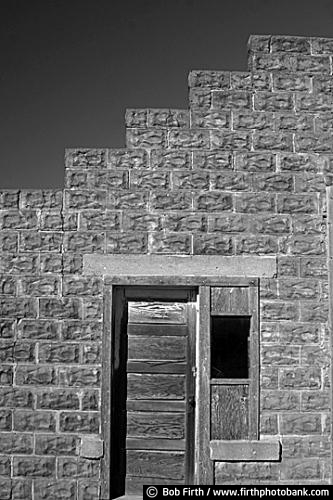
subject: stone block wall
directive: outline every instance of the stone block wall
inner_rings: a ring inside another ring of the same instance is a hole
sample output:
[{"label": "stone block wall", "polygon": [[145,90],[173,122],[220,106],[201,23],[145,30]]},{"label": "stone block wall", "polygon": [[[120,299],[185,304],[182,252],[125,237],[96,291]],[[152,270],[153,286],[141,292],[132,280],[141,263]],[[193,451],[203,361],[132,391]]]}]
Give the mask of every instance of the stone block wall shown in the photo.
[{"label": "stone block wall", "polygon": [[260,438],[278,437],[282,444],[282,462],[215,462],[215,484],[328,484],[331,479],[330,421],[330,333],[328,325],[328,289],[327,186],[331,184],[333,169],[333,40],[277,36],[251,36],[249,43],[249,72],[192,71],[189,76],[189,109],[135,109],[126,111],[127,141],[125,149],[67,149],[64,191],[3,190],[0,197],[0,332],[0,500],[98,499],[100,494],[101,437],[101,346],[103,326],[103,276],[87,276],[83,268],[83,255],[88,254],[243,255],[276,256],[278,272],[274,278],[260,280],[261,365]]}]

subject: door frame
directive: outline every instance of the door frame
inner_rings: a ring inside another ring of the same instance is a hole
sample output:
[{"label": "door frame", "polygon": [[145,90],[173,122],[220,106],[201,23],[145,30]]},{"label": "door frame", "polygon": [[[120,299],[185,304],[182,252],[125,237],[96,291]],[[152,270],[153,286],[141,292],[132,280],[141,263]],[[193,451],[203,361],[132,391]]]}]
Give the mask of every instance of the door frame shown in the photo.
[{"label": "door frame", "polygon": [[[102,347],[104,355],[104,347],[108,347],[110,358],[108,374],[110,387],[109,396],[110,406],[108,410],[109,418],[109,444],[108,449],[109,467],[111,474],[113,467],[119,468],[120,449],[123,444],[125,448],[126,430],[121,424],[125,421],[124,412],[126,412],[126,387],[120,388],[122,383],[126,384],[127,345],[125,331],[127,323],[128,301],[153,301],[182,302],[188,304],[187,311],[187,322],[188,328],[186,366],[186,404],[185,415],[186,419],[185,432],[185,470],[186,484],[192,484],[194,480],[194,450],[195,428],[195,410],[194,406],[195,398],[195,357],[196,321],[197,309],[196,304],[198,293],[197,287],[189,286],[167,286],[145,285],[140,286],[125,284],[127,285],[114,285],[108,288],[108,292],[105,296],[105,306],[108,319],[105,323],[110,330],[104,334],[109,336],[110,345]],[[121,470],[122,474],[117,485],[111,483],[111,488],[119,491],[111,493],[109,498],[116,498],[125,493],[121,491],[120,484],[124,478],[126,471],[124,462]],[[116,435],[111,432],[113,424],[118,429]],[[106,425],[105,418],[102,422]],[[124,344],[120,339],[124,339]],[[125,459],[121,458],[120,462]]]},{"label": "door frame", "polygon": [[[201,370],[202,366],[206,367],[209,354],[209,321],[208,301],[209,287],[214,286],[220,286],[226,283],[230,286],[257,286],[259,279],[250,277],[207,276],[105,276],[104,283],[103,329],[102,350],[102,403],[101,407],[102,421],[102,437],[104,441],[104,455],[101,466],[101,499],[110,500],[110,471],[112,439],[111,428],[112,404],[111,393],[112,371],[111,367],[112,361],[112,338],[114,334],[112,317],[116,290],[120,287],[133,287],[162,289],[198,289],[198,293],[201,313],[197,325],[197,337],[193,343],[193,348],[196,352],[196,366],[198,367],[195,385],[195,393],[196,403],[194,419],[195,426],[193,443],[194,467],[193,484],[211,484],[210,479],[212,475],[212,463],[210,459],[209,440],[209,422],[210,416],[207,410],[207,397],[210,389],[208,381],[208,374]],[[203,473],[207,469],[207,474]]]}]

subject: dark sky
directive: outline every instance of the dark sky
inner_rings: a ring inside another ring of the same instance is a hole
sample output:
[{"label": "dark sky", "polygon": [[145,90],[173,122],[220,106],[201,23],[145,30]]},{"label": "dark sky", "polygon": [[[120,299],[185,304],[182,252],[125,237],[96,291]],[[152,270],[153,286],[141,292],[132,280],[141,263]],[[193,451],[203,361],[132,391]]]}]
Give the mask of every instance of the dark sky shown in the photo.
[{"label": "dark sky", "polygon": [[64,147],[124,147],[124,115],[126,107],[187,107],[187,75],[190,69],[246,70],[246,45],[249,34],[286,34],[333,37],[333,0],[64,0],[0,0],[0,188],[62,188],[64,174],[63,157]]}]

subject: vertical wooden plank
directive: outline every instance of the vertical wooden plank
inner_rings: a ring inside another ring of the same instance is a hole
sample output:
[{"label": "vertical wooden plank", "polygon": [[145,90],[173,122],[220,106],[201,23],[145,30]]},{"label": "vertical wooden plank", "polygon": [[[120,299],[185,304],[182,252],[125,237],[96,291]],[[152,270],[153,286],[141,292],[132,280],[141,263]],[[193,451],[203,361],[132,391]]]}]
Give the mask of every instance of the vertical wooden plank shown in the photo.
[{"label": "vertical wooden plank", "polygon": [[231,287],[230,305],[230,309],[231,313],[238,315],[247,315],[249,311],[249,287]]},{"label": "vertical wooden plank", "polygon": [[196,484],[209,485],[213,484],[213,463],[210,459],[210,357],[210,287],[203,286],[199,288],[199,324],[197,348],[197,367],[198,371],[196,417],[197,415],[196,428],[196,464],[197,470],[196,479]]},{"label": "vertical wooden plank", "polygon": [[259,364],[260,360],[259,343],[259,302],[258,286],[253,286],[249,288],[249,302],[251,318],[249,359],[250,365],[249,376],[250,380],[249,393],[250,400],[249,411],[249,439],[259,439],[259,402],[260,398],[259,373]]},{"label": "vertical wooden plank", "polygon": [[219,385],[211,387],[211,440],[240,440],[249,438],[248,419],[248,409],[249,405],[248,390],[248,385],[234,385]]},{"label": "vertical wooden plank", "polygon": [[195,355],[196,327],[197,318],[196,303],[197,294],[195,290],[189,290],[188,296],[187,311],[188,334],[187,339],[187,383],[186,392],[187,396],[186,407],[186,436],[185,473],[187,484],[193,484],[194,478],[194,452],[195,448],[194,444],[195,436],[195,397],[195,368],[196,364]]},{"label": "vertical wooden plank", "polygon": [[227,314],[231,311],[230,294],[230,287],[211,287],[210,291],[211,297],[211,315],[218,314]]},{"label": "vertical wooden plank", "polygon": [[249,315],[249,286],[223,286],[221,287],[211,287],[211,315]]},{"label": "vertical wooden plank", "polygon": [[110,371],[111,363],[111,321],[112,307],[113,287],[111,286],[106,289],[104,294],[103,315],[103,328],[102,351],[102,379],[101,402],[102,428],[102,438],[104,441],[104,456],[101,462],[101,494],[102,498],[108,498],[110,494],[110,450],[112,445],[111,440],[110,424],[111,416],[111,375]]},{"label": "vertical wooden plank", "polygon": [[[330,333],[331,355],[331,359],[333,359],[333,292],[333,186],[326,187],[327,208],[327,212],[328,248],[328,272],[329,294],[329,316],[328,320]],[[331,446],[332,468],[333,466],[333,438],[331,438]],[[331,380],[333,380],[333,363],[331,363]],[[333,401],[333,392],[331,394],[331,401]],[[333,385],[331,390],[333,391]]]}]

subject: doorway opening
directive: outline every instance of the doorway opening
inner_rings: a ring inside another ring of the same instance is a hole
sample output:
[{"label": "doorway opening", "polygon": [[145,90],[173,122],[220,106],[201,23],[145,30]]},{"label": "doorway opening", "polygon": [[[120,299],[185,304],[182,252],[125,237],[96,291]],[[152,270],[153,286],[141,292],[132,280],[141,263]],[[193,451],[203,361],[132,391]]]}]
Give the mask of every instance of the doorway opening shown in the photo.
[{"label": "doorway opening", "polygon": [[124,495],[141,495],[143,484],[193,484],[194,478],[195,360],[196,305],[198,289],[191,287],[115,286],[114,290],[112,315],[111,364],[111,445],[110,456],[111,478],[111,498],[117,498]]}]

